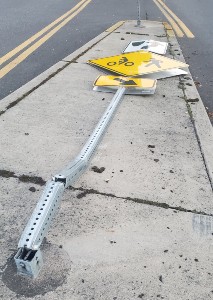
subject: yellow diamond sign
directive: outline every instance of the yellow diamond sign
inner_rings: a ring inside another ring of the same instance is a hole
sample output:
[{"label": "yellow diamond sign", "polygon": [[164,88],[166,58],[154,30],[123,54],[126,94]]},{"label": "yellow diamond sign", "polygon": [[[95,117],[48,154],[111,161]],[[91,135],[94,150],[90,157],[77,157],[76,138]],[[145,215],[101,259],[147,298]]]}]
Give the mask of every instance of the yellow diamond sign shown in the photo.
[{"label": "yellow diamond sign", "polygon": [[118,76],[104,76],[102,75],[98,77],[94,83],[94,86],[106,86],[110,87],[117,86],[131,87],[142,88],[154,88],[156,84],[156,80],[150,79],[134,78]]},{"label": "yellow diamond sign", "polygon": [[94,60],[89,60],[88,63],[95,66],[100,67],[109,71],[115,73],[125,76],[135,76],[144,74],[153,73],[169,69],[177,68],[181,68],[188,67],[188,65],[182,62],[149,52],[143,51],[137,52],[132,52],[114,56],[96,59]]}]

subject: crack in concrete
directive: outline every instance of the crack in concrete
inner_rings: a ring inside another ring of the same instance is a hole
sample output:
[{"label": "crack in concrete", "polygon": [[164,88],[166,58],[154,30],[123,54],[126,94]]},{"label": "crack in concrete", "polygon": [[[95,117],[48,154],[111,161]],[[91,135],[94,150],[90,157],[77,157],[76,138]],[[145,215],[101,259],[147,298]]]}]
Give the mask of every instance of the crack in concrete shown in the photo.
[{"label": "crack in concrete", "polygon": [[186,102],[194,103],[199,101],[199,99],[197,98],[189,98],[184,100],[186,100]]},{"label": "crack in concrete", "polygon": [[0,177],[7,178],[17,178],[20,182],[27,183],[31,183],[36,184],[41,186],[45,185],[46,181],[42,179],[43,178],[37,176],[33,176],[25,175],[23,174],[19,176],[14,173],[14,172],[6,170],[0,170]]},{"label": "crack in concrete", "polygon": [[[180,206],[172,206],[164,202],[159,202],[148,200],[137,198],[128,197],[116,196],[115,194],[102,192],[99,191],[94,189],[85,189],[81,187],[76,188],[72,186],[71,186],[66,189],[73,191],[77,191],[82,192],[77,195],[78,200],[79,199],[83,198],[90,194],[96,195],[100,195],[108,197],[130,201],[146,205],[162,208],[167,209],[171,209],[175,211],[185,212],[190,213],[207,216],[213,217],[213,214],[208,214],[202,211],[197,211],[196,209],[192,210],[184,208]],[[27,183],[31,183],[43,186],[47,183],[46,182],[42,177],[35,176],[31,176],[23,174],[19,176],[14,173],[14,172],[6,170],[0,170],[0,177],[5,178],[17,178],[20,182]]]},{"label": "crack in concrete", "polygon": [[175,211],[197,214],[197,215],[201,215],[213,217],[213,214],[208,214],[202,211],[198,211],[195,209],[187,209],[180,206],[172,206],[164,202],[159,202],[148,200],[137,198],[128,197],[116,196],[115,194],[109,193],[101,192],[97,190],[91,189],[85,189],[80,187],[78,188],[72,187],[68,187],[68,190],[77,191],[82,192],[77,195],[78,200],[90,194],[96,195],[100,195],[113,198],[120,199],[133,202],[151,206],[167,209],[170,209]]}]

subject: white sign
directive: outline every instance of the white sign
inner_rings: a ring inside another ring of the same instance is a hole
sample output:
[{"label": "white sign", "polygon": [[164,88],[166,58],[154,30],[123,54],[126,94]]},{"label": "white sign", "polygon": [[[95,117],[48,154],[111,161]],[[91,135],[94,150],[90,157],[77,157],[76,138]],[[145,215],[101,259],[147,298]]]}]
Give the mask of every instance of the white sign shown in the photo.
[{"label": "white sign", "polygon": [[157,80],[155,79],[160,79],[176,76],[189,74],[187,72],[181,69],[175,68],[177,69],[172,69],[159,72],[150,74],[141,75],[140,78],[145,78],[154,79]]},{"label": "white sign", "polygon": [[168,46],[168,43],[151,40],[143,40],[139,41],[134,41],[130,42],[126,48],[124,49],[123,53],[140,51],[143,50],[156,53],[159,54],[165,54]]}]

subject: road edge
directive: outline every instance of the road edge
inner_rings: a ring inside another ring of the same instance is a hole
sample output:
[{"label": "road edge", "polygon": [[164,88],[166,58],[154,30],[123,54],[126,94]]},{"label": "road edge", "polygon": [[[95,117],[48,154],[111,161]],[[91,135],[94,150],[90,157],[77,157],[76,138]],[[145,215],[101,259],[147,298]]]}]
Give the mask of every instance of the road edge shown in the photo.
[{"label": "road edge", "polygon": [[[188,69],[188,76],[179,76],[180,80],[180,88],[182,89],[186,106],[192,122],[194,129],[196,137],[203,159],[212,189],[213,191],[213,153],[212,149],[213,141],[213,128],[206,111],[202,100],[197,89],[189,68]],[[169,44],[170,52],[174,59],[180,60],[186,63],[186,62],[181,49],[174,32],[171,26],[167,22],[163,22]],[[185,78],[189,78],[186,83]]]},{"label": "road edge", "polygon": [[21,101],[34,91],[60,72],[79,57],[84,54],[88,51],[95,45],[109,35],[123,24],[126,22],[124,21],[119,21],[109,28],[94,38],[72,53],[36,77],[19,88],[9,95],[4,98],[0,100],[0,117],[6,112],[10,109],[15,106]]}]

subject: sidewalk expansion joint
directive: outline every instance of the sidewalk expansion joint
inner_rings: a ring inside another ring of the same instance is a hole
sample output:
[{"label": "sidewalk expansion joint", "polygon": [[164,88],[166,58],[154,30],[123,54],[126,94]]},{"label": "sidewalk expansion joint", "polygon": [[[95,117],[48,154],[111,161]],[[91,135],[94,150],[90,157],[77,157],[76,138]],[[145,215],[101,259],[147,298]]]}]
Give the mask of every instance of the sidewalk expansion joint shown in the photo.
[{"label": "sidewalk expansion joint", "polygon": [[36,184],[41,186],[45,185],[46,181],[44,180],[40,177],[36,176],[24,175],[25,174],[20,175],[16,175],[14,172],[6,170],[0,170],[0,177],[5,178],[17,178],[20,182],[27,183],[31,183]]},{"label": "sidewalk expansion joint", "polygon": [[172,206],[168,204],[163,202],[159,202],[148,200],[137,198],[128,197],[116,196],[115,194],[109,193],[101,192],[97,190],[92,189],[76,188],[71,186],[67,189],[73,191],[78,191],[80,192],[77,196],[78,199],[85,197],[90,194],[93,195],[99,195],[103,196],[108,197],[119,199],[129,201],[141,204],[152,206],[165,209],[170,209],[177,213],[178,212],[184,212],[189,213],[206,216],[213,217],[213,214],[209,214],[202,211],[198,211],[195,209],[187,209],[180,206]]}]

